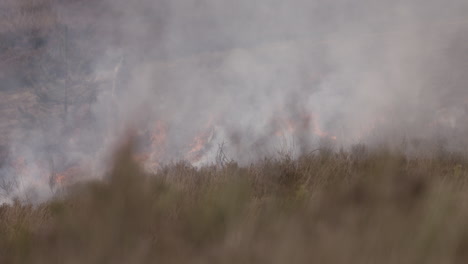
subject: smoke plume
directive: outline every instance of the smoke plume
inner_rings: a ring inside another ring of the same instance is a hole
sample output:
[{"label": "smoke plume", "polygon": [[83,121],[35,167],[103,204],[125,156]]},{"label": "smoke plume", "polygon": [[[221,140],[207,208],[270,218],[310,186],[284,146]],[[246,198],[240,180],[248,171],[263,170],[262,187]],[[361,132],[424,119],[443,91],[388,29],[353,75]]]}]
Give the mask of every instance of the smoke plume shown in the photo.
[{"label": "smoke plume", "polygon": [[8,138],[9,166],[3,166],[2,174],[5,179],[19,179],[24,186],[12,192],[16,195],[27,192],[32,185],[43,199],[47,199],[50,174],[54,185],[73,174],[98,176],[104,174],[110,154],[121,138],[131,129],[137,140],[137,158],[150,170],[155,170],[163,163],[182,160],[198,165],[214,162],[220,146],[228,157],[243,164],[284,151],[297,155],[307,153],[325,144],[345,148],[356,144],[402,146],[409,153],[423,153],[441,144],[450,151],[463,151],[467,145],[468,119],[468,45],[467,1],[458,0],[451,1],[433,0],[389,1],[261,0],[257,1],[199,0],[176,1],[162,0],[124,0],[70,1],[48,1],[48,16],[53,16],[51,30],[37,30],[42,53],[33,56],[28,76],[17,75],[8,86],[26,86],[35,91],[30,108],[20,107],[22,116],[33,115],[27,127],[15,126]]}]

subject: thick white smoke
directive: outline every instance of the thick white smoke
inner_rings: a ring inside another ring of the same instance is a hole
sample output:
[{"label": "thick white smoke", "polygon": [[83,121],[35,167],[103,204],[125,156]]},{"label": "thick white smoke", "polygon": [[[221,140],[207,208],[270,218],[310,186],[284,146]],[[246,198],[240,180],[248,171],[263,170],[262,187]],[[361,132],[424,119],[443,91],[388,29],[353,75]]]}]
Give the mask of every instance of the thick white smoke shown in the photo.
[{"label": "thick white smoke", "polygon": [[[141,140],[141,151],[145,161],[154,165],[185,158],[196,164],[213,162],[219,145],[224,144],[226,154],[237,161],[246,162],[284,150],[294,150],[297,154],[311,151],[325,140],[343,148],[359,143],[372,144],[388,143],[395,145],[405,142],[408,149],[441,141],[451,150],[462,151],[466,145],[468,92],[467,84],[468,48],[465,44],[468,39],[468,3],[464,1],[327,1],[323,0],[299,1],[260,0],[256,1],[200,0],[180,1],[158,0],[71,1],[55,5],[58,20],[68,27],[79,56],[88,56],[89,73],[78,75],[92,80],[82,85],[95,85],[95,97],[87,103],[69,107],[66,125],[61,118],[44,117],[47,127],[32,126],[31,131],[42,131],[23,137],[12,137],[12,154],[30,158],[32,174],[39,174],[36,160],[46,160],[45,175],[84,164],[96,175],[102,174],[106,166],[104,161],[118,140],[131,126]],[[44,142],[58,142],[55,149],[44,148]],[[51,39],[47,48],[53,50],[57,48]],[[31,186],[38,184],[28,179]]]}]

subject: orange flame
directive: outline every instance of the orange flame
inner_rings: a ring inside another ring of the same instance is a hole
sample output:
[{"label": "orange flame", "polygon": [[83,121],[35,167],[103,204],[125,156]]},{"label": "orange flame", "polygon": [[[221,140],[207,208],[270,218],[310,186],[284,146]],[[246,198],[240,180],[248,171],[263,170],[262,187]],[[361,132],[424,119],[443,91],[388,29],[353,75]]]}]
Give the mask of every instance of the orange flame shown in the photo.
[{"label": "orange flame", "polygon": [[196,137],[195,136],[194,142],[190,145],[191,149],[188,151],[187,155],[190,162],[196,162],[200,160],[203,156],[203,151],[206,147],[212,134],[212,130],[209,130],[204,132]]},{"label": "orange flame", "polygon": [[314,134],[322,138],[325,138],[333,140],[337,140],[337,137],[333,135],[331,135],[327,132],[324,132],[321,128],[318,121],[318,117],[316,117],[313,115],[311,115],[310,119],[312,123],[312,129]]},{"label": "orange flame", "polygon": [[213,124],[214,120],[211,116],[206,127],[200,134],[195,137],[190,145],[189,144],[190,149],[187,153],[186,156],[189,161],[193,163],[200,161],[203,157],[213,135],[214,128]]},{"label": "orange flame", "polygon": [[67,169],[56,174],[54,178],[55,183],[60,185],[64,185],[72,182],[72,180],[76,178],[82,172],[82,168],[81,167],[77,165],[78,166],[74,166],[67,168]]},{"label": "orange flame", "polygon": [[66,178],[65,175],[61,174],[57,175],[55,179],[55,183],[58,184],[62,185],[64,182]]}]

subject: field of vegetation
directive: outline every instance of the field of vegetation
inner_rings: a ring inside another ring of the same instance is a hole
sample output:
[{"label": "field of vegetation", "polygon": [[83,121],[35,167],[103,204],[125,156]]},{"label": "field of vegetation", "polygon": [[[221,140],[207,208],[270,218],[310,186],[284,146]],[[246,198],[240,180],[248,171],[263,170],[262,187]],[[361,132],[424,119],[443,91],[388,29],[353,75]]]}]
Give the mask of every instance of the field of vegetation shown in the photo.
[{"label": "field of vegetation", "polygon": [[349,152],[321,150],[293,160],[286,155],[280,158],[263,160],[248,166],[240,166],[234,162],[222,162],[212,166],[195,168],[183,162],[166,166],[155,174],[144,173],[133,160],[129,143],[115,155],[113,169],[104,180],[73,185],[60,192],[49,202],[35,206],[18,203],[0,206],[0,263],[274,263],[465,263],[468,259],[468,180],[468,160],[463,156],[447,153],[429,158],[408,158],[403,154],[383,148],[371,150],[359,145]]}]

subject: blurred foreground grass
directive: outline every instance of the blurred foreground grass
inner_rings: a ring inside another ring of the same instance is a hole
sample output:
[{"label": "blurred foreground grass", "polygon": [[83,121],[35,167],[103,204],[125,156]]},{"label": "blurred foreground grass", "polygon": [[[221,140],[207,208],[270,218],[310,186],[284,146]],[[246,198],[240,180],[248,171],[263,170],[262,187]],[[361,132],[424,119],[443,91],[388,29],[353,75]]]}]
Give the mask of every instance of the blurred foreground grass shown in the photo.
[{"label": "blurred foreground grass", "polygon": [[147,175],[132,161],[131,150],[127,147],[117,153],[113,170],[104,181],[88,182],[72,186],[63,195],[43,204],[35,206],[18,203],[0,206],[0,263],[294,263],[468,263],[468,161],[463,157],[448,155],[436,158],[408,158],[403,155],[386,150],[368,151],[363,148],[357,152],[321,152],[298,158],[267,159],[244,168],[234,163],[196,169],[184,162],[163,167],[156,175]]}]

